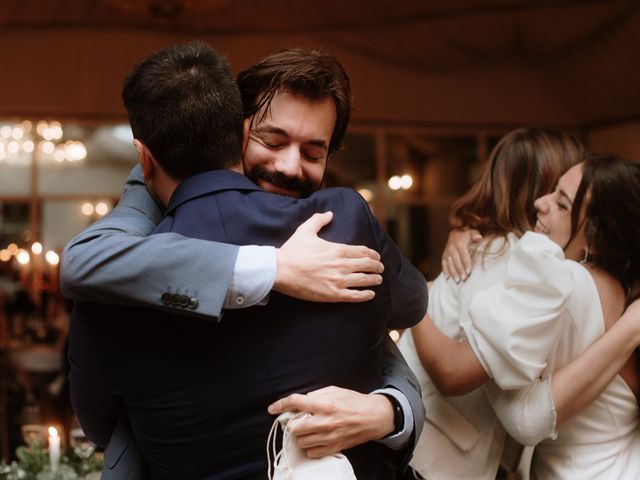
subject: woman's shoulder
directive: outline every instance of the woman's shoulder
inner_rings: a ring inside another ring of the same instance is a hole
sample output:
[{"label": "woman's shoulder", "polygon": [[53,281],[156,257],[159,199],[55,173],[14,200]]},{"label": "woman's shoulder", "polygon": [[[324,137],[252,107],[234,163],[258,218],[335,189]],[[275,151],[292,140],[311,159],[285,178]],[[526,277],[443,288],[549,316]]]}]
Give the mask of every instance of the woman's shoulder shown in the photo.
[{"label": "woman's shoulder", "polygon": [[601,269],[587,263],[582,265],[594,284],[597,292],[604,320],[605,330],[608,330],[623,313],[625,301],[625,293],[623,287],[617,279],[607,272]]}]

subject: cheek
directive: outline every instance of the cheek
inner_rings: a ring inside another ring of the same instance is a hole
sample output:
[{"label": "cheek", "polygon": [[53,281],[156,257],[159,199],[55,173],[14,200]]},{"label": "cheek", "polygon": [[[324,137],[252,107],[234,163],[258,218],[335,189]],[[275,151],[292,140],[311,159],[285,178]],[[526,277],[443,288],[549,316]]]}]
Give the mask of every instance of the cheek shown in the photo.
[{"label": "cheek", "polygon": [[264,164],[270,163],[271,159],[270,151],[255,143],[250,141],[245,151],[243,159],[243,163],[245,171],[250,171],[253,167],[258,166],[264,166]]},{"label": "cheek", "polygon": [[554,241],[564,248],[568,244],[571,234],[571,219],[569,215],[565,215],[557,214],[554,220],[552,234],[551,236]]},{"label": "cheek", "polygon": [[306,179],[314,185],[319,186],[323,178],[326,164],[325,162],[313,163],[305,162],[303,165],[303,173]]}]

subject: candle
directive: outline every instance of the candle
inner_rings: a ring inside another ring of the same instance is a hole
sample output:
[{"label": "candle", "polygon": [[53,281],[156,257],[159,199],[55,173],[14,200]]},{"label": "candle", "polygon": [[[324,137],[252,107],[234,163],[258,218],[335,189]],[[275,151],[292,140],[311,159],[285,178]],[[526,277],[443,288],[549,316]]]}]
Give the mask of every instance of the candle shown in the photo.
[{"label": "candle", "polygon": [[60,456],[60,438],[56,429],[52,426],[48,428],[49,436],[48,440],[49,448],[49,453],[51,469],[56,470],[59,464]]}]

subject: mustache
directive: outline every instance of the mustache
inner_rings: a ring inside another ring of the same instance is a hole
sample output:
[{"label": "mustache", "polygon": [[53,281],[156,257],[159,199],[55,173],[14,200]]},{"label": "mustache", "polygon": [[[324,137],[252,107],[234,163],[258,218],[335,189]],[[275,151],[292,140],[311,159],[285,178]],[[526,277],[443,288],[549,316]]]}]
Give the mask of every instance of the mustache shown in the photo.
[{"label": "mustache", "polygon": [[315,189],[311,182],[302,180],[296,177],[289,177],[280,172],[267,170],[260,167],[254,167],[246,174],[255,184],[259,180],[265,181],[273,185],[286,190],[296,192],[301,197],[308,197]]}]

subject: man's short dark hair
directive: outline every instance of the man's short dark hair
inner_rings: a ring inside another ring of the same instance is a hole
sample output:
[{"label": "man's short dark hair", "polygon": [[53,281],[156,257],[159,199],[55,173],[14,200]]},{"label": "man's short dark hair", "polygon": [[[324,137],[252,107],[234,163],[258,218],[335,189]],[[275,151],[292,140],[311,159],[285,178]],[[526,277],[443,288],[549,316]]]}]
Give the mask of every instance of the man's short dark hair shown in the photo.
[{"label": "man's short dark hair", "polygon": [[175,179],[181,180],[205,171],[228,168],[237,164],[241,160],[242,138],[242,106],[239,91],[226,59],[201,41],[177,45],[172,45],[152,54],[136,66],[124,81],[122,96],[128,114],[133,136],[144,143],[167,173]]},{"label": "man's short dark hair", "polygon": [[337,117],[329,147],[329,154],[340,148],[350,120],[352,105],[352,98],[349,76],[336,58],[321,50],[309,50],[296,48],[282,51],[271,55],[240,73],[238,77],[238,84],[240,88],[245,118],[251,117],[261,110],[265,116],[274,95],[279,91],[286,91],[312,101],[320,101],[331,97],[335,104]]}]

